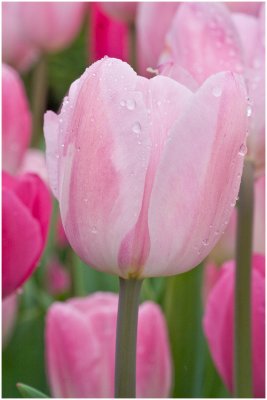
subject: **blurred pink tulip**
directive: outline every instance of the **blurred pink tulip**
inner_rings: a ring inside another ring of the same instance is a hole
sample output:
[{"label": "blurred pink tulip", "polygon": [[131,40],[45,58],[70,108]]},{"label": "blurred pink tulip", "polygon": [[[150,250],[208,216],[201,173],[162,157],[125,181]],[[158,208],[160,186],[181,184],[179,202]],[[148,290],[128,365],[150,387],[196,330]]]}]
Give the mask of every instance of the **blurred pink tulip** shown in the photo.
[{"label": "blurred pink tulip", "polygon": [[45,114],[45,130],[48,170],[51,187],[59,202],[63,226],[70,244],[83,260],[97,269],[119,275],[123,278],[172,275],[191,269],[207,256],[218,240],[232,211],[239,188],[245,150],[244,143],[247,125],[245,88],[241,78],[231,73],[222,73],[212,76],[195,94],[170,78],[157,76],[149,80],[138,76],[127,64],[115,59],[105,58],[89,67],[81,78],[72,84],[68,95],[65,99],[59,116],[50,111]]},{"label": "blurred pink tulip", "polygon": [[[114,381],[115,345],[118,296],[110,293],[96,293],[86,298],[73,299],[63,303],[54,303],[48,312],[46,328],[46,355],[48,376],[53,396],[67,398],[73,397],[84,398],[92,397],[97,398],[101,397],[112,398],[114,394]],[[164,318],[159,306],[151,302],[145,302],[140,306],[138,326],[137,347],[137,397],[168,397],[171,384],[171,364],[167,332]]]},{"label": "blurred pink tulip", "polygon": [[[222,268],[220,277],[210,293],[207,303],[203,322],[204,330],[212,357],[217,368],[224,382],[230,391],[233,392],[233,340],[234,290],[234,262],[231,261],[225,264]],[[253,397],[265,398],[265,257],[261,255],[254,255],[252,265],[252,350],[253,372]]]},{"label": "blurred pink tulip", "polygon": [[68,240],[66,236],[60,215],[58,215],[56,229],[56,237],[57,245],[60,247],[64,247],[68,245]]},{"label": "blurred pink tulip", "polygon": [[202,296],[202,298],[204,306],[206,305],[209,295],[211,291],[220,277],[222,273],[222,268],[218,267],[216,264],[212,263],[206,263],[204,266],[203,275]]},{"label": "blurred pink tulip", "polygon": [[[262,176],[255,180],[254,187],[254,211],[253,248],[253,252],[261,254],[265,254],[265,176]],[[230,219],[229,225],[225,231],[225,233],[217,244],[211,252],[208,257],[209,261],[213,262],[218,265],[219,265],[226,261],[234,258],[235,254],[236,233],[237,225],[237,209],[235,208]]]},{"label": "blurred pink tulip", "polygon": [[122,60],[127,61],[129,57],[129,43],[128,30],[126,25],[120,22],[113,20],[106,15],[102,10],[98,3],[91,3],[91,23],[90,46],[90,56],[93,61],[100,59],[105,56],[108,56],[121,59]]},{"label": "blurred pink tulip", "polygon": [[136,11],[139,3],[137,2],[124,2],[114,2],[111,1],[107,2],[100,2],[98,3],[106,14],[110,17],[122,22],[130,23],[134,21],[136,15]]},{"label": "blurred pink tulip", "polygon": [[46,186],[37,175],[27,174],[15,178],[4,172],[2,176],[2,294],[4,298],[9,295],[22,285],[30,276],[37,265],[45,245],[51,212],[51,201],[50,194]]},{"label": "blurred pink tulip", "polygon": [[45,158],[45,154],[43,151],[36,149],[31,148],[27,150],[23,159],[20,167],[18,171],[19,174],[28,173],[34,173],[38,175],[45,183],[48,183],[48,176]]},{"label": "blurred pink tulip", "polygon": [[165,49],[159,62],[170,61],[189,73],[195,81],[201,84],[211,75],[217,72],[228,70],[243,74],[247,82],[249,101],[247,112],[250,118],[248,142],[248,154],[253,160],[258,169],[262,171],[265,160],[265,118],[264,111],[265,95],[264,91],[265,69],[264,36],[264,7],[262,7],[258,18],[243,14],[231,14],[227,8],[221,3],[196,3],[188,2],[182,4],[177,11],[166,36]]},{"label": "blurred pink tulip", "polygon": [[164,46],[165,35],[168,30],[179,3],[175,2],[140,2],[138,6],[136,20],[137,47],[138,69],[140,74],[147,76],[148,74],[146,70],[149,67],[155,68],[158,64],[158,60]]},{"label": "blurred pink tulip", "polygon": [[14,327],[16,319],[17,313],[17,306],[18,308],[17,299],[17,295],[13,294],[2,301],[2,347],[5,347],[9,341],[11,337]]},{"label": "blurred pink tulip", "polygon": [[22,82],[17,72],[7,65],[3,64],[2,69],[2,165],[3,169],[11,173],[15,173],[17,170],[21,162],[31,139],[31,116],[27,99]]},{"label": "blurred pink tulip", "polygon": [[23,28],[23,24],[21,12],[21,4],[18,2],[3,2],[2,5],[2,60],[6,63],[10,64],[16,68],[23,71],[27,69],[35,62],[39,55],[37,50],[26,36]]},{"label": "blurred pink tulip", "polygon": [[[19,8],[19,15],[22,35],[27,39],[32,46],[40,51],[47,52],[60,50],[69,45],[75,37],[80,29],[84,14],[85,7],[85,3],[79,2],[20,2],[17,7]],[[12,26],[15,25],[13,21]]]},{"label": "blurred pink tulip", "polygon": [[71,281],[70,280],[70,276],[67,270],[57,259],[52,259],[48,264],[46,268],[47,273],[46,277],[47,285],[47,291],[53,295],[58,295],[67,292],[70,288]]},{"label": "blurred pink tulip", "polygon": [[229,1],[224,3],[232,12],[243,13],[249,14],[257,16],[259,15],[260,9],[263,3],[264,2],[235,2]]}]

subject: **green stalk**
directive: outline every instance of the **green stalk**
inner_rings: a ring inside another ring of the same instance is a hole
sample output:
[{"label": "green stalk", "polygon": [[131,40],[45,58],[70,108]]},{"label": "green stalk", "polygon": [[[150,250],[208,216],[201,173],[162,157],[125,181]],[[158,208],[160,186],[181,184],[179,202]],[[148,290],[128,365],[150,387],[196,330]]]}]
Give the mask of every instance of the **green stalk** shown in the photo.
[{"label": "green stalk", "polygon": [[252,247],[253,221],[253,210],[254,198],[253,194],[254,176],[253,166],[250,161],[245,160],[239,195],[236,252],[235,296],[235,330],[234,339],[235,343],[234,360],[234,385],[235,397],[242,398],[248,398],[252,397],[252,363],[251,340],[251,269]]},{"label": "green stalk", "polygon": [[33,122],[33,145],[39,145],[39,138],[41,133],[43,129],[43,116],[45,111],[47,95],[47,59],[44,53],[40,58],[34,69],[32,87],[32,100]]},{"label": "green stalk", "polygon": [[136,346],[137,332],[138,316],[139,298],[142,280],[134,279],[127,279],[127,280],[120,278],[119,302],[118,309],[116,341],[116,351],[115,374],[115,398],[135,398],[136,384]]}]

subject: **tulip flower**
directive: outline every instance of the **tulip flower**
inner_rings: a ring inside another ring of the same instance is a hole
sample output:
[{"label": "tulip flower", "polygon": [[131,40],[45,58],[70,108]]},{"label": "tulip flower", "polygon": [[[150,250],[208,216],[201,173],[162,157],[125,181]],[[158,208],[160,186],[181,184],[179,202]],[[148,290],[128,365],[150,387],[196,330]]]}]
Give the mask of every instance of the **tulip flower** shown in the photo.
[{"label": "tulip flower", "polygon": [[[54,303],[48,311],[46,326],[46,355],[48,376],[53,396],[66,398],[73,397],[83,398],[94,397],[114,397],[114,368],[116,325],[118,300],[118,296],[111,293],[96,293],[86,298],[71,299],[65,303]],[[137,397],[168,397],[171,383],[171,364],[167,332],[164,317],[158,305],[151,302],[145,302],[140,307],[137,344]]]},{"label": "tulip flower", "polygon": [[12,294],[12,295],[8,297],[2,301],[2,347],[5,347],[10,339],[11,336],[13,331],[16,319],[17,313],[17,296],[16,294]]},{"label": "tulip flower", "polygon": [[3,169],[11,173],[15,173],[23,159],[31,138],[31,116],[27,99],[22,82],[17,72],[10,67],[4,64],[2,68],[2,158],[2,163]]},{"label": "tulip flower", "polygon": [[13,177],[4,172],[2,176],[2,294],[4,298],[11,294],[23,284],[30,276],[38,264],[41,255],[45,245],[51,212],[51,201],[50,194],[47,187],[37,175],[27,174],[17,177]]},{"label": "tulip flower", "polygon": [[130,23],[134,21],[137,9],[138,5],[139,6],[138,2],[113,2],[109,1],[111,2],[102,2],[98,3],[106,14],[110,17],[122,22]]},{"label": "tulip flower", "polygon": [[48,183],[47,166],[46,168],[45,156],[44,152],[40,150],[31,148],[27,150],[18,171],[19,174],[27,173],[27,172],[36,174],[46,183]]},{"label": "tulip flower", "polygon": [[172,275],[191,269],[204,259],[214,246],[228,222],[239,188],[245,150],[245,141],[247,122],[246,110],[247,106],[245,89],[242,78],[229,72],[213,75],[195,94],[170,78],[157,76],[149,80],[138,76],[127,64],[115,59],[104,58],[91,66],[80,79],[72,84],[68,95],[65,99],[59,116],[51,112],[46,112],[44,129],[46,138],[48,171],[51,187],[59,202],[63,226],[71,246],[86,263],[100,270],[116,274],[123,278]]},{"label": "tulip flower", "polygon": [[47,270],[46,281],[46,285],[49,292],[53,295],[58,295],[68,291],[70,288],[70,276],[66,268],[56,259],[52,259],[48,264],[46,270]]},{"label": "tulip flower", "polygon": [[149,66],[155,68],[158,64],[158,60],[164,46],[165,37],[179,3],[175,2],[140,2],[138,6],[136,18],[137,47],[138,65],[140,74],[146,76],[147,74],[146,70]]},{"label": "tulip flower", "polygon": [[[221,274],[210,293],[207,301],[203,323],[205,333],[211,354],[217,369],[228,389],[233,392],[233,340],[234,330],[233,326],[234,316],[234,278],[235,266],[232,260],[222,267]],[[252,308],[251,312],[252,324],[252,345],[253,397],[265,398],[265,256],[254,254],[252,261]]]},{"label": "tulip flower", "polygon": [[[177,11],[166,36],[165,49],[161,58],[161,62],[171,61],[177,70],[177,64],[183,71],[187,71],[199,85],[211,75],[217,72],[227,70],[243,74],[247,82],[249,101],[247,112],[250,118],[248,142],[248,156],[253,159],[258,171],[262,170],[264,165],[265,131],[264,104],[264,77],[265,69],[264,62],[265,58],[264,49],[264,7],[262,7],[258,18],[248,15],[231,13],[222,3],[183,3]],[[175,78],[177,79],[177,72]]]},{"label": "tulip flower", "polygon": [[2,58],[4,62],[10,64],[16,68],[23,71],[28,69],[37,59],[39,55],[38,51],[32,44],[28,37],[25,36],[25,32],[23,31],[21,9],[20,3],[16,2],[3,2],[2,7]]},{"label": "tulip flower", "polygon": [[[265,254],[265,176],[261,176],[255,180],[254,185],[254,213],[253,236],[253,252],[261,254]],[[226,261],[234,258],[235,254],[235,250],[237,222],[237,209],[235,208],[230,219],[229,225],[227,227],[224,234],[221,239],[208,256],[208,260],[213,262],[219,265]]]},{"label": "tulip flower", "polygon": [[98,3],[91,3],[91,21],[90,44],[90,56],[94,62],[100,59],[105,56],[108,56],[118,58],[127,61],[129,57],[129,43],[128,45],[129,37],[127,27],[125,24],[115,20],[113,20],[104,13]]},{"label": "tulip flower", "polygon": [[264,3],[260,2],[229,2],[229,1],[224,3],[232,12],[249,14],[251,15],[258,16],[262,5]]},{"label": "tulip flower", "polygon": [[81,2],[21,2],[19,5],[22,21],[23,33],[34,46],[44,52],[58,51],[70,44],[80,29],[84,14],[85,4]]}]

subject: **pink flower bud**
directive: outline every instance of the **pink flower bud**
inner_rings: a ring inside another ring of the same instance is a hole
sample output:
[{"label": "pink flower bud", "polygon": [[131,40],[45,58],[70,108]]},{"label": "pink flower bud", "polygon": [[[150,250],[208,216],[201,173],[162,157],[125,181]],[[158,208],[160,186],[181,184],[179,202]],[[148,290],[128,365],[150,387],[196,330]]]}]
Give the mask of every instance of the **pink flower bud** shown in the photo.
[{"label": "pink flower bud", "polygon": [[36,267],[45,245],[50,219],[52,205],[49,191],[47,187],[37,175],[26,174],[16,178],[11,176],[7,173],[3,172],[2,179],[2,281],[2,294],[4,298],[20,287],[30,276]]},{"label": "pink flower bud", "polygon": [[[212,357],[217,368],[224,382],[230,391],[233,392],[233,341],[234,327],[234,276],[235,266],[233,261],[227,263],[222,267],[220,276],[210,293],[207,303],[203,322],[204,330]],[[253,373],[253,397],[265,398],[265,257],[261,255],[254,255],[252,263],[252,310],[251,314],[252,320],[252,351]]]},{"label": "pink flower bud", "polygon": [[44,125],[49,178],[52,189],[59,201],[63,226],[70,244],[84,261],[99,270],[116,274],[126,278],[130,276],[151,276],[172,275],[191,269],[207,256],[218,240],[233,209],[231,205],[238,193],[244,158],[247,121],[246,110],[246,94],[243,81],[238,75],[226,72],[212,76],[194,93],[170,78],[157,76],[149,80],[138,76],[129,65],[115,59],[104,58],[91,66],[80,79],[72,84],[68,95],[65,99],[59,116],[51,112],[46,112]]},{"label": "pink flower bud", "polygon": [[2,158],[2,168],[10,173],[15,173],[21,163],[31,138],[31,116],[27,99],[22,82],[17,72],[7,65],[3,64],[2,73]]},{"label": "pink flower bud", "polygon": [[71,284],[69,272],[67,270],[57,259],[52,259],[48,264],[46,268],[47,273],[46,276],[47,290],[53,295],[58,295],[63,293],[69,290],[70,288],[70,284]]},{"label": "pink flower bud", "polygon": [[[92,397],[114,397],[114,379],[115,345],[118,296],[110,293],[97,293],[85,298],[79,298],[70,300],[65,303],[54,303],[48,311],[46,330],[46,353],[48,377],[53,396],[66,398],[73,397],[83,398]],[[140,306],[139,315],[137,345],[137,397],[168,397],[171,384],[171,364],[167,332],[164,318],[159,306],[151,302],[145,302]]]},{"label": "pink flower bud", "polygon": [[2,301],[2,347],[5,347],[10,339],[11,336],[13,331],[16,319],[17,313],[17,298],[16,294],[13,294]]},{"label": "pink flower bud", "polygon": [[133,22],[135,18],[136,13],[139,3],[137,2],[113,2],[109,1],[111,2],[100,2],[99,4],[105,13],[110,17],[122,22],[127,22],[125,23]]}]

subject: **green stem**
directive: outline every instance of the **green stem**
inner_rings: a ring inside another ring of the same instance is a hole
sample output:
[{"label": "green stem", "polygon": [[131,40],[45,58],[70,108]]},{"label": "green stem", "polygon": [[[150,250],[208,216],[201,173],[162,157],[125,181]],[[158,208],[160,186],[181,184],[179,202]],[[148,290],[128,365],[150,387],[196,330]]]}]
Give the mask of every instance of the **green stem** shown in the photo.
[{"label": "green stem", "polygon": [[38,145],[39,141],[39,136],[43,129],[43,115],[45,111],[46,102],[47,96],[47,59],[44,53],[39,60],[35,68],[33,76],[32,91],[32,100],[33,122],[33,145]]},{"label": "green stem", "polygon": [[253,166],[251,162],[246,160],[244,166],[239,195],[237,231],[236,254],[235,296],[235,347],[235,361],[234,366],[235,396],[238,397],[248,398],[252,397],[252,364],[251,341],[251,268],[252,246],[253,220],[253,205],[254,201],[253,194]]},{"label": "green stem", "polygon": [[137,66],[136,63],[136,33],[135,24],[133,23],[131,23],[129,27],[130,43],[130,61],[132,68],[136,71]]},{"label": "green stem", "polygon": [[120,278],[120,284],[119,299],[117,323],[116,342],[116,352],[115,375],[115,398],[135,398],[136,380],[136,348],[137,330],[138,316],[139,298],[142,282],[142,280],[132,279],[127,279],[127,280]]}]

